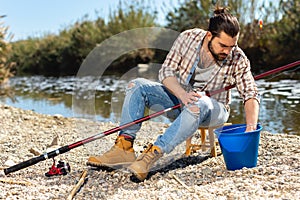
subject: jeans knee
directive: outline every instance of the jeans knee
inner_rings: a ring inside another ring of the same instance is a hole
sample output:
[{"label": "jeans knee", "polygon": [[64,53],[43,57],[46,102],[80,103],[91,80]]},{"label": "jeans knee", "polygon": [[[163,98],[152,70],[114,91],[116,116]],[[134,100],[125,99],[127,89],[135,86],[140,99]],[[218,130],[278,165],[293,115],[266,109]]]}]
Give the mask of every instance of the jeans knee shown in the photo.
[{"label": "jeans knee", "polygon": [[127,89],[131,89],[135,87],[136,86],[142,86],[144,84],[145,80],[144,78],[137,78],[132,80],[128,83],[127,88]]},{"label": "jeans knee", "polygon": [[131,82],[128,83],[127,88],[128,89],[130,89],[134,87],[135,85],[135,83],[131,81]]},{"label": "jeans knee", "polygon": [[138,86],[139,84],[137,79],[132,79],[134,80],[131,80],[128,84],[126,88],[126,92],[133,90],[135,87],[136,89],[137,84]]},{"label": "jeans knee", "polygon": [[132,94],[135,93],[143,93],[144,87],[143,87],[145,83],[144,82],[143,78],[137,78],[132,80],[128,83],[128,84],[125,90],[126,95]]},{"label": "jeans knee", "polygon": [[199,114],[200,112],[200,108],[196,105],[192,105],[188,107],[188,108],[191,112],[195,114]]}]

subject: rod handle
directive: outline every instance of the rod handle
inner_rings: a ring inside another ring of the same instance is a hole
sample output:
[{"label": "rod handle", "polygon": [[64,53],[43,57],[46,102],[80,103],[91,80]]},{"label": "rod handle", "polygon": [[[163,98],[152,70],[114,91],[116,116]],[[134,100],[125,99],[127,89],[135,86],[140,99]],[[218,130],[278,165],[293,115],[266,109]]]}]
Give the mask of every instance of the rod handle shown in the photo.
[{"label": "rod handle", "polygon": [[35,164],[41,161],[48,159],[53,158],[58,155],[66,152],[70,150],[69,146],[67,145],[52,151],[30,159],[26,161],[24,161],[20,163],[5,169],[4,170],[5,175],[19,170],[30,166]]},{"label": "rod handle", "polygon": [[26,161],[24,161],[20,163],[5,169],[4,170],[5,175],[7,175],[8,174],[19,170],[30,166],[35,164],[46,159],[45,158],[43,155],[40,155],[40,156],[32,158]]}]

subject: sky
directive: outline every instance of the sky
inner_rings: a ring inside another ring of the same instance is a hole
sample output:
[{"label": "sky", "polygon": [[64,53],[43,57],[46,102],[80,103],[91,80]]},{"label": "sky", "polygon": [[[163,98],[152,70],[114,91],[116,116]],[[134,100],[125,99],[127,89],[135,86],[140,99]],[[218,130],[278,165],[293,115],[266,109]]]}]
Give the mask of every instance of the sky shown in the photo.
[{"label": "sky", "polygon": [[[12,41],[26,39],[29,37],[40,37],[50,33],[58,34],[62,30],[73,25],[77,21],[82,20],[85,15],[88,15],[88,20],[93,20],[100,17],[107,21],[110,11],[114,11],[117,9],[120,0],[0,0],[0,16],[5,15],[7,17],[0,19],[0,22],[4,22],[4,25],[9,27],[8,33],[12,33],[14,36]],[[145,4],[158,11],[157,20],[161,25],[164,25],[166,13],[172,10],[185,0],[122,0],[122,2],[144,2]],[[269,0],[259,0],[259,3],[271,1]],[[273,0],[273,2],[278,2],[278,0]]]},{"label": "sky", "polygon": [[[8,33],[14,34],[13,41],[24,39],[28,37],[37,37],[42,36],[48,33],[59,33],[59,31],[72,25],[77,21],[82,19],[87,13],[88,19],[92,20],[100,17],[107,20],[110,12],[116,10],[120,0],[43,0],[0,0],[0,15],[6,15],[6,17],[1,19],[1,22],[4,22],[4,25],[9,27]],[[165,20],[165,12],[169,9],[173,8],[173,2],[178,2],[177,0],[173,1],[169,0],[164,1],[162,0],[146,0],[146,2],[151,3],[150,7],[155,7],[159,13],[158,16],[158,20],[161,21]]]}]

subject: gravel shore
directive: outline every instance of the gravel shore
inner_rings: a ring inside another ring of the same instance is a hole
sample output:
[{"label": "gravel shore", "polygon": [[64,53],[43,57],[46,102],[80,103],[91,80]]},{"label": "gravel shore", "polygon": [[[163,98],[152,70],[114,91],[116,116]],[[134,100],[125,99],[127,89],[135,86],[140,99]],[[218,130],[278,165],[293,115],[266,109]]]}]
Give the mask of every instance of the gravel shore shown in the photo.
[{"label": "gravel shore", "polygon": [[[4,176],[3,169],[34,157],[34,150],[41,153],[50,151],[83,139],[95,134],[118,126],[117,124],[96,122],[88,120],[69,118],[65,118],[59,115],[52,116],[39,114],[32,111],[27,111],[0,104],[0,169],[0,199],[66,199],[78,181],[83,171],[87,169],[87,177],[84,184],[72,199],[202,199],[300,199],[300,136],[281,134],[273,134],[263,131],[261,133],[258,162],[257,167],[249,169],[245,168],[240,170],[227,171],[222,155],[212,159],[207,152],[200,152],[188,157],[183,156],[185,148],[184,143],[175,149],[172,153],[163,157],[144,182],[136,182],[125,169],[111,170],[102,170],[89,167],[84,165],[89,155],[100,154],[106,151],[113,145],[116,134],[110,135],[72,150],[56,157],[56,161],[61,160],[69,163],[71,167],[71,172],[64,176],[47,177],[44,175],[52,165],[52,159],[46,160],[24,169],[12,173]],[[142,129],[139,133],[134,147],[138,155],[142,151],[144,146],[149,142],[153,142],[156,138],[168,125],[156,122],[148,121],[143,124]]]}]

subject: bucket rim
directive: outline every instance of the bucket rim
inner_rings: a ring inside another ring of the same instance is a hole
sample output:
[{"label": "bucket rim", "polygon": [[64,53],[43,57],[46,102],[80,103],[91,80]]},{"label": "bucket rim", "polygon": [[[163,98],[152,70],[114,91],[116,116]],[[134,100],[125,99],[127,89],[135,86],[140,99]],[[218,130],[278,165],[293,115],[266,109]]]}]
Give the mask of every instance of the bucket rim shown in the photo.
[{"label": "bucket rim", "polygon": [[[224,126],[220,128],[214,130],[215,134],[220,135],[229,135],[227,136],[232,135],[230,136],[235,135],[243,135],[256,133],[260,133],[260,131],[264,128],[260,125],[262,124],[257,124],[257,129],[252,131],[246,132],[237,132],[239,133],[226,132],[226,130],[231,130],[227,128],[230,127],[235,128],[242,127],[246,127],[246,124],[233,124],[231,125]],[[226,127],[226,129],[223,128]]]}]

